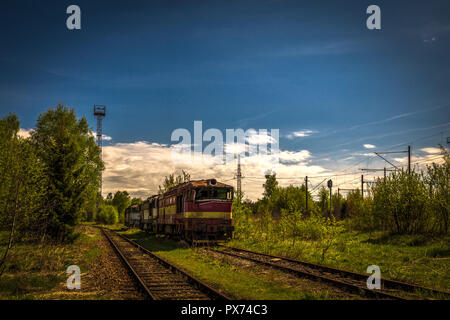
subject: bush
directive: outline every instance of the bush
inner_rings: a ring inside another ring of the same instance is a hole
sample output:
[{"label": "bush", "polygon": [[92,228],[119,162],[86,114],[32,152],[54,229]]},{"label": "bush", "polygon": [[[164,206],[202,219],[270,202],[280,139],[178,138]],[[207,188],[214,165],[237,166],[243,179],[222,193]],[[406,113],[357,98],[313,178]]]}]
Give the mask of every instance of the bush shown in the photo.
[{"label": "bush", "polygon": [[359,193],[352,193],[348,195],[346,202],[347,216],[351,218],[347,223],[351,228],[364,231],[381,230],[396,234],[420,234],[425,235],[448,234],[450,199],[449,189],[450,179],[450,159],[446,151],[442,148],[444,162],[440,164],[433,163],[422,173],[402,171],[395,172],[385,178],[379,178],[375,186],[371,188],[368,198],[362,199]]},{"label": "bush", "polygon": [[413,172],[409,173],[403,170],[394,173],[385,179],[378,179],[377,186],[373,188],[373,216],[375,225],[389,231],[400,234],[409,233],[420,233],[430,231],[428,223],[430,210],[427,206],[428,193],[423,180],[423,175]]},{"label": "bush", "polygon": [[102,205],[104,206],[100,206],[97,215],[97,221],[104,224],[114,224],[118,222],[118,214],[117,210],[114,206],[110,205]]}]

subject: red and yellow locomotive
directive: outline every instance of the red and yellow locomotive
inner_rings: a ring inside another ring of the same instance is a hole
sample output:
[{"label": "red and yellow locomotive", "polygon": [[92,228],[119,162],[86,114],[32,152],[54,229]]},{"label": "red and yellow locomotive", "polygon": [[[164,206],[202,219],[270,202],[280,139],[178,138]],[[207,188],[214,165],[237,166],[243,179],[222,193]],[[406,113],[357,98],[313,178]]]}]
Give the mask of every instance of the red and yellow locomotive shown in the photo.
[{"label": "red and yellow locomotive", "polygon": [[191,242],[221,241],[230,239],[233,231],[232,211],[233,193],[233,187],[219,182],[214,179],[200,180],[186,182],[170,189],[163,194],[151,196],[140,205],[140,228],[156,233],[172,235],[177,236]]}]

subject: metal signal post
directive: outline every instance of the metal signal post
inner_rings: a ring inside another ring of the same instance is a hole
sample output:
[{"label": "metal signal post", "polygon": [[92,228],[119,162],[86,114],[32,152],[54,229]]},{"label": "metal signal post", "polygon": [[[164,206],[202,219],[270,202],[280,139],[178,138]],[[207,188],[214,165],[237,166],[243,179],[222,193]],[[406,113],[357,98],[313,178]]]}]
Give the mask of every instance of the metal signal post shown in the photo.
[{"label": "metal signal post", "polygon": [[[96,133],[97,139],[97,144],[100,149],[100,157],[102,160],[102,121],[103,119],[106,115],[106,106],[102,105],[94,105],[94,115],[97,119],[97,135]],[[100,173],[99,190],[101,196],[102,193],[102,173]]]}]

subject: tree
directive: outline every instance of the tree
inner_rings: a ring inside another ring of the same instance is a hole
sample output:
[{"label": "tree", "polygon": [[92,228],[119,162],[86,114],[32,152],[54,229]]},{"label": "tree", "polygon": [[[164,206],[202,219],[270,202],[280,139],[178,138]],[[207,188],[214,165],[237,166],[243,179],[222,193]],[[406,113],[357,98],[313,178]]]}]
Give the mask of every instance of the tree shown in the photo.
[{"label": "tree", "polygon": [[19,126],[19,122],[16,116],[12,114],[0,120],[0,225],[0,230],[8,230],[9,234],[8,243],[4,252],[0,257],[0,275],[2,274],[8,254],[12,247],[15,239],[26,237],[30,239],[36,238],[41,230],[42,223],[46,217],[46,210],[52,202],[44,202],[46,178],[44,174],[43,166],[36,155],[36,150],[29,140],[18,136]]},{"label": "tree", "polygon": [[112,204],[113,196],[113,195],[110,191],[107,195],[106,199],[103,201],[107,204],[110,205]]},{"label": "tree", "polygon": [[434,214],[433,221],[433,228],[437,230],[437,232],[447,234],[449,230],[450,193],[450,157],[446,149],[442,146],[440,146],[442,155],[444,160],[442,164],[433,163],[431,166],[427,166],[427,174],[425,178],[425,182],[429,191],[429,206],[432,210]]},{"label": "tree", "polygon": [[114,195],[113,199],[112,200],[112,205],[115,206],[118,212],[119,220],[119,222],[124,222],[124,212],[127,207],[131,205],[131,200],[130,196],[127,191],[117,191]]},{"label": "tree", "polygon": [[114,224],[118,222],[118,214],[117,210],[114,206],[110,205],[101,205],[99,209],[97,217],[97,221],[104,224],[110,224],[108,225]]},{"label": "tree", "polygon": [[325,216],[328,216],[329,208],[329,191],[323,186],[322,186],[319,191],[319,200],[318,202],[321,213]]},{"label": "tree", "polygon": [[343,199],[342,195],[338,194],[339,193],[334,193],[332,196],[332,201],[331,199],[332,207],[332,214],[334,217],[335,218],[343,218],[342,213]]},{"label": "tree", "polygon": [[269,201],[271,199],[274,192],[277,188],[278,187],[278,183],[276,179],[276,173],[275,173],[268,171],[265,175],[266,180],[265,184],[263,184],[264,191],[263,196],[264,199],[268,199]]},{"label": "tree", "polygon": [[61,242],[72,238],[74,229],[81,217],[86,204],[92,196],[92,189],[98,189],[101,171],[104,167],[100,157],[100,150],[91,134],[85,118],[77,119],[74,109],[59,105],[54,109],[50,109],[38,117],[35,131],[31,133],[31,138],[38,151],[38,155],[45,168],[45,173],[48,179],[48,201],[56,204],[49,212],[49,217],[46,230],[48,234]]},{"label": "tree", "polygon": [[131,203],[130,205],[142,204],[141,203],[143,202],[141,198],[138,198],[136,197],[131,199]]},{"label": "tree", "polygon": [[175,174],[170,174],[169,176],[165,176],[165,178],[162,186],[159,186],[159,193],[161,194],[166,192],[171,188],[176,186],[182,183],[191,181],[190,180],[190,174],[182,169],[182,173],[179,175],[175,176]]}]

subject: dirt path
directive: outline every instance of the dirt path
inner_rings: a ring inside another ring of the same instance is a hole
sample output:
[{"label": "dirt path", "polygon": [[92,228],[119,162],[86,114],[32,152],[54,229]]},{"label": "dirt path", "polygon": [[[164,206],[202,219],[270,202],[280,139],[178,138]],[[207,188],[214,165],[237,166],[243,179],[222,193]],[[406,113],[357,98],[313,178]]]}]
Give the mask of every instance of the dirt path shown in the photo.
[{"label": "dirt path", "polygon": [[71,290],[67,289],[66,282],[61,283],[51,292],[42,297],[44,299],[50,299],[75,300],[79,299],[86,300],[95,300],[99,299],[104,300],[140,300],[143,298],[137,290],[136,285],[107,240],[103,235],[99,229],[88,226],[81,226],[80,231],[92,238],[97,240],[92,242],[92,247],[88,248],[80,248],[80,254],[85,253],[93,248],[98,248],[100,253],[93,260],[90,264],[87,271],[81,270],[81,290]]}]

